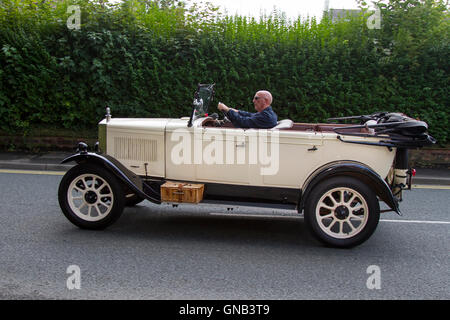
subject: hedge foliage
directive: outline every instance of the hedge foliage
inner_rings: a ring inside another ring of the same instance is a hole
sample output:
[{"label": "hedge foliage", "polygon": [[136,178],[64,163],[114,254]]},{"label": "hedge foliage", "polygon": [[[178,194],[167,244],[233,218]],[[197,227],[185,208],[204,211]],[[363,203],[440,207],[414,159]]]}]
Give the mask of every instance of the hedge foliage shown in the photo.
[{"label": "hedge foliage", "polygon": [[[211,4],[189,7],[178,1],[125,0],[115,5],[105,5],[98,1],[79,0],[61,1],[3,0],[0,5],[0,129],[26,133],[31,126],[48,125],[74,129],[95,126],[105,113],[105,106],[110,106],[114,117],[178,117],[188,115],[197,83],[216,83],[216,99],[234,107],[254,110],[250,100],[258,89],[269,89],[274,97],[273,106],[280,119],[290,118],[298,122],[322,122],[329,117],[366,114],[378,111],[399,111],[428,122],[431,134],[443,145],[449,138],[449,72],[450,68],[449,15],[442,1],[424,0],[390,0],[388,4],[379,3],[382,17],[381,29],[369,29],[366,22],[369,14],[332,23],[326,16],[319,23],[314,19],[297,19],[289,22],[280,11],[257,19],[239,16],[222,16]],[[79,30],[67,28],[67,21],[72,14],[67,8],[75,4],[81,8],[81,25]]]}]

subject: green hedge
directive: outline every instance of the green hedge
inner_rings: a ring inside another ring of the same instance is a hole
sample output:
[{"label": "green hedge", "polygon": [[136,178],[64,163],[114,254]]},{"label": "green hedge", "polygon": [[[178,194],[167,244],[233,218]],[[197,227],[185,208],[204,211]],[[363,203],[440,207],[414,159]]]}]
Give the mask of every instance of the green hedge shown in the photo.
[{"label": "green hedge", "polygon": [[70,1],[81,6],[81,30],[69,30],[66,25],[68,3],[36,4],[32,1],[4,0],[0,6],[0,129],[8,131],[26,133],[30,127],[44,125],[76,129],[95,126],[105,113],[105,106],[110,106],[114,117],[176,117],[188,115],[197,83],[216,82],[216,99],[231,106],[252,110],[251,98],[256,90],[269,89],[274,97],[273,106],[280,118],[290,118],[298,122],[322,122],[329,117],[366,114],[378,111],[399,111],[428,122],[431,134],[443,145],[449,140],[449,25],[448,12],[436,1],[409,1],[415,4],[402,9],[403,1],[390,0],[390,6],[382,6],[382,30],[368,30],[366,21],[367,16],[334,23],[324,17],[319,24],[313,19],[288,21],[278,12],[258,19],[217,15],[214,7],[188,9],[175,1],[129,1],[113,6],[105,6],[88,0]]}]

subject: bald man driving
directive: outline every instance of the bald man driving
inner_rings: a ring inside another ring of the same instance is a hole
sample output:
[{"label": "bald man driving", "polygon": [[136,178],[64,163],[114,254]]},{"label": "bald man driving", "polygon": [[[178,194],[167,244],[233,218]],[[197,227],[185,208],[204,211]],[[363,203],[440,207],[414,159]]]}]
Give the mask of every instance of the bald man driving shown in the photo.
[{"label": "bald man driving", "polygon": [[225,104],[221,103],[218,104],[218,109],[224,112],[236,128],[262,128],[267,129],[272,128],[277,125],[277,116],[272,109],[271,104],[273,100],[270,91],[261,90],[256,93],[253,99],[253,103],[256,111],[256,113],[252,113],[228,107]]}]

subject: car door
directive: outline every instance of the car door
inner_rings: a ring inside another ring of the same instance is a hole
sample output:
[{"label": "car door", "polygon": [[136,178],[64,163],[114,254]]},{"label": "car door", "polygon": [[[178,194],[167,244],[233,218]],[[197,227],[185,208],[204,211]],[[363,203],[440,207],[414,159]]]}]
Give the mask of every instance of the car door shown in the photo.
[{"label": "car door", "polygon": [[249,184],[248,160],[249,156],[247,138],[243,129],[231,128],[226,128],[204,127],[201,133],[196,135],[195,140],[197,144],[197,160],[195,164],[197,181],[206,181],[220,183],[226,183]]},{"label": "car door", "polygon": [[[272,170],[268,170],[266,174],[260,176],[261,183],[268,186],[291,187],[301,187],[306,178],[318,167],[323,164],[324,160],[327,156],[323,147],[323,133],[316,131],[303,131],[281,130],[272,130],[278,132],[278,138],[276,143],[271,147],[272,142],[267,137],[264,142],[267,150],[273,149],[277,145],[276,151],[278,155],[272,156]],[[263,168],[263,164],[258,164],[254,170]]]}]

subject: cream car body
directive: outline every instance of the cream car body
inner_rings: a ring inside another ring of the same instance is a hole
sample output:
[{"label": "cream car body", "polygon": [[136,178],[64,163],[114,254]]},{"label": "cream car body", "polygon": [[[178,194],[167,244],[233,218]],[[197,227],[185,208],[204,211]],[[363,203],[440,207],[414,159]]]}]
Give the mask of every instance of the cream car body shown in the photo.
[{"label": "cream car body", "polygon": [[[64,215],[73,223],[81,228],[102,229],[117,221],[125,206],[134,205],[145,199],[157,204],[185,202],[213,204],[259,206],[294,209],[303,214],[308,228],[321,242],[338,247],[349,247],[364,243],[376,229],[381,211],[379,201],[385,202],[390,211],[400,212],[399,206],[403,190],[410,188],[413,172],[408,165],[408,149],[421,147],[436,142],[427,132],[428,124],[399,113],[382,112],[362,116],[332,119],[338,121],[357,120],[360,124],[352,125],[337,123],[294,123],[287,118],[271,129],[247,129],[235,128],[232,123],[207,114],[207,106],[213,98],[212,85],[199,85],[190,118],[113,118],[108,110],[105,118],[99,124],[99,141],[94,152],[89,152],[86,144],[80,143],[76,154],[64,160],[63,163],[74,161],[78,164],[68,171],[61,181],[58,193],[59,202]],[[203,89],[203,95],[198,94]]]}]

